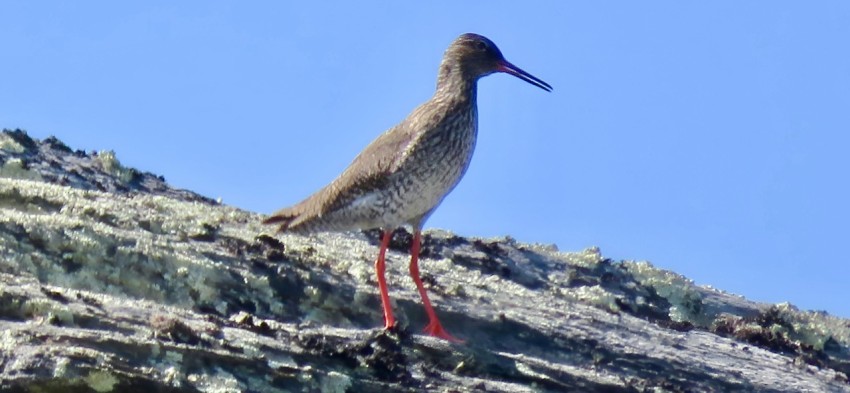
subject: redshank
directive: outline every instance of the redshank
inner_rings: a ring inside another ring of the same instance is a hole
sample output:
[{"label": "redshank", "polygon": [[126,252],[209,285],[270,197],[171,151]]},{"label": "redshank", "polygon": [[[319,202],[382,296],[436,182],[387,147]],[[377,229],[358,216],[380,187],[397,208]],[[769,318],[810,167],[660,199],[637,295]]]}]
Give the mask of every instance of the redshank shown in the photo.
[{"label": "redshank", "polygon": [[547,91],[553,90],[550,85],[508,62],[493,42],[480,35],[468,33],[460,36],[447,48],[439,68],[436,91],[432,98],[414,110],[407,118],[378,137],[359,154],[342,174],[326,186],[296,205],[279,210],[262,223],[279,225],[278,231],[302,234],[326,231],[344,231],[381,228],[383,234],[375,266],[386,329],[393,327],[395,322],[385,279],[385,254],[395,227],[410,225],[413,231],[409,269],[429,318],[429,323],[424,330],[427,334],[451,341],[458,341],[444,329],[435,312],[420,278],[418,263],[421,230],[424,222],[462,178],[470,163],[477,137],[477,114],[476,95],[478,78],[498,72],[508,73]]}]

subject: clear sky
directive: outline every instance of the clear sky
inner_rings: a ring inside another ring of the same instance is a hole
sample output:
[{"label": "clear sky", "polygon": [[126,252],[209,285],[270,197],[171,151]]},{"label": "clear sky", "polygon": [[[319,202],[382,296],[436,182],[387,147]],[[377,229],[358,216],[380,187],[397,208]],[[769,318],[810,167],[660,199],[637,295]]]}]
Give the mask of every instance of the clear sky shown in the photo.
[{"label": "clear sky", "polygon": [[504,74],[486,77],[479,82],[479,136],[477,150],[466,177],[426,224],[469,236],[512,236],[524,242],[556,243],[564,252],[596,245],[610,258],[646,260],[706,284],[760,301],[783,302],[850,318],[850,216],[848,182],[850,157],[850,1],[579,2],[451,1],[424,2],[249,2],[200,1],[88,2],[0,2],[0,127],[25,129],[34,137],[56,136],[77,150],[113,149],[123,164],[163,175],[169,182],[247,210],[266,213],[299,201],[334,178],[364,146],[432,95],[441,54],[460,33],[475,32],[492,38],[509,60],[555,87],[551,94]]}]

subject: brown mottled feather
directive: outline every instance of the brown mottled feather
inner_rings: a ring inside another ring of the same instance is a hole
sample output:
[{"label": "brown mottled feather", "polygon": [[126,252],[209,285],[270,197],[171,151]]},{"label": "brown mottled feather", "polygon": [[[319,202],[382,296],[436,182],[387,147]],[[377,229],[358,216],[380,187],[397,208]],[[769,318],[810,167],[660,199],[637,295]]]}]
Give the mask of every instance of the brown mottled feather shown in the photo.
[{"label": "brown mottled feather", "polygon": [[400,157],[413,137],[410,133],[398,132],[399,125],[382,134],[357,156],[342,174],[329,184],[307,198],[293,206],[281,209],[265,220],[262,224],[280,224],[278,232],[290,231],[297,232],[299,226],[306,225],[313,220],[348,205],[351,201],[360,195],[386,187],[388,178],[396,168]]},{"label": "brown mottled feather", "polygon": [[279,210],[262,223],[278,225],[278,232],[286,231],[300,233],[331,230],[340,231],[381,227],[387,229],[406,224],[413,225],[417,230],[443,199],[458,183],[468,167],[474,149],[477,133],[476,84],[480,77],[496,72],[508,72],[547,90],[551,87],[506,62],[495,44],[483,37],[473,34],[464,34],[452,43],[445,53],[439,69],[436,92],[432,98],[418,107],[404,120],[378,137],[359,154],[342,174],[329,184],[296,205]]}]

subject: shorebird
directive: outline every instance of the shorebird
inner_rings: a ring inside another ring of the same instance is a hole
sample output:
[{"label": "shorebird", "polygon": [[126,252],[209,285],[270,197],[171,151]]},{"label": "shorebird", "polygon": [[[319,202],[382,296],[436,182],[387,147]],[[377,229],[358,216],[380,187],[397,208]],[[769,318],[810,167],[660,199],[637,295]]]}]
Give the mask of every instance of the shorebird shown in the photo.
[{"label": "shorebird", "polygon": [[346,231],[378,228],[382,230],[382,238],[375,266],[386,330],[392,328],[395,322],[385,279],[385,254],[394,229],[406,225],[412,226],[413,232],[409,270],[429,318],[429,323],[424,330],[427,334],[451,341],[459,341],[444,329],[433,308],[419,275],[418,262],[421,230],[424,223],[446,196],[459,182],[469,165],[477,138],[477,80],[497,71],[510,74],[547,91],[552,91],[551,86],[507,61],[494,43],[481,35],[466,33],[454,40],[445,52],[439,68],[436,91],[431,99],[418,107],[405,119],[379,136],[360,153],[339,177],[296,205],[279,210],[262,223],[279,225],[277,231],[304,234],[327,231]]}]

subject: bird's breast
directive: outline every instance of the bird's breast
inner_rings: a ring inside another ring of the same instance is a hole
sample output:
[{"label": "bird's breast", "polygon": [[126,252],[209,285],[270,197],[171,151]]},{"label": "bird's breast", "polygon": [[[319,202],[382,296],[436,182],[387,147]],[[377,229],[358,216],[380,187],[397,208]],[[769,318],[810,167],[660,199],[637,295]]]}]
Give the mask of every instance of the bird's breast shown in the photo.
[{"label": "bird's breast", "polygon": [[389,196],[391,211],[396,206],[406,222],[423,216],[433,210],[458,183],[468,168],[474,149],[477,137],[477,114],[474,106],[470,109],[448,117],[437,125],[423,133],[413,142],[399,171],[392,181],[396,186],[391,188],[392,192]]}]

